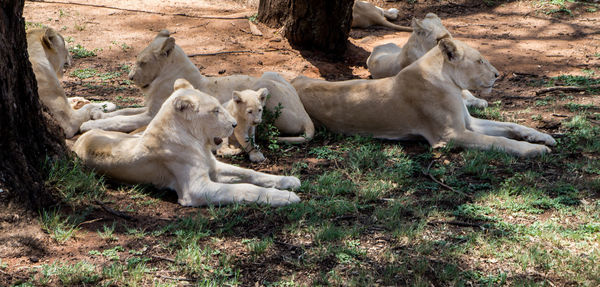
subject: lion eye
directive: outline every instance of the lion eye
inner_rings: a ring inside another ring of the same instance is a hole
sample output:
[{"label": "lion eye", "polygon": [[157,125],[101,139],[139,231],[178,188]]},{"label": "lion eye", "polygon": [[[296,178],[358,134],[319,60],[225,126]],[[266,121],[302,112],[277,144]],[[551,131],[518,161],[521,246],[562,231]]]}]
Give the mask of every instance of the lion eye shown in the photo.
[{"label": "lion eye", "polygon": [[249,110],[248,113],[251,114],[254,112],[251,110]]},{"label": "lion eye", "polygon": [[213,112],[217,114],[219,113],[219,109],[214,109]]},{"label": "lion eye", "polygon": [[258,112],[262,112],[262,109],[259,109]]},{"label": "lion eye", "polygon": [[479,64],[483,64],[484,62],[484,60],[483,59],[479,59],[478,62]]}]

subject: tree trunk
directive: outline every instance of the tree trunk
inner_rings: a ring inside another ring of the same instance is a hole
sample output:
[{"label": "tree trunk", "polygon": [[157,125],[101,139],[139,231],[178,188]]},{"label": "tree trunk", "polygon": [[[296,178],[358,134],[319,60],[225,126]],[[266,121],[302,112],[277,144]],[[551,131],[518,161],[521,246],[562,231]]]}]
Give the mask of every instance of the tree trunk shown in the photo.
[{"label": "tree trunk", "polygon": [[260,0],[258,15],[258,20],[271,27],[283,26],[283,35],[289,40],[292,45],[304,48],[313,49],[341,54],[346,50],[348,35],[351,27],[353,0]]},{"label": "tree trunk", "polygon": [[25,0],[3,0],[0,4],[0,203],[14,203],[30,209],[37,209],[47,205],[51,198],[44,185],[43,165],[46,159],[64,155],[66,151],[62,131],[51,118],[46,108],[40,104],[35,77],[28,58],[25,28],[25,22],[22,15]]}]

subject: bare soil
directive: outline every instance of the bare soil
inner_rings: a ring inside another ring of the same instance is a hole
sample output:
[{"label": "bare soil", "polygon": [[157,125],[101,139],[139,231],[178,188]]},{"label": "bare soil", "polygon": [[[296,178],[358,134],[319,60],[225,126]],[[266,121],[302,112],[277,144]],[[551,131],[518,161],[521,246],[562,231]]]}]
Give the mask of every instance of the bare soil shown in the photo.
[{"label": "bare soil", "polygon": [[[143,104],[143,95],[133,84],[127,83],[127,73],[108,80],[80,79],[69,74],[76,69],[93,68],[102,73],[122,71],[123,65],[133,66],[136,56],[160,30],[167,29],[174,33],[177,43],[189,54],[244,50],[255,52],[209,56],[198,56],[191,58],[203,74],[210,76],[240,74],[259,76],[266,71],[277,71],[290,81],[299,74],[331,80],[341,80],[370,77],[364,62],[374,46],[389,42],[401,45],[408,39],[409,34],[377,27],[351,30],[349,49],[340,61],[332,61],[327,55],[310,51],[293,49],[276,30],[257,24],[264,36],[252,36],[247,19],[216,19],[211,16],[226,17],[253,16],[257,11],[238,2],[210,0],[194,1],[172,0],[167,1],[147,0],[112,1],[104,0],[90,0],[81,5],[39,2],[26,2],[24,12],[25,20],[53,27],[66,37],[72,37],[71,47],[78,43],[89,50],[97,49],[97,56],[75,60],[62,81],[68,96],[83,96],[91,99],[113,101],[121,106]],[[397,7],[401,12],[397,24],[409,25],[412,17],[422,18],[428,11],[438,14],[452,35],[478,49],[502,74],[490,96],[483,97],[491,103],[501,101],[500,110],[510,120],[551,133],[558,132],[561,120],[575,114],[566,108],[550,110],[533,104],[542,96],[535,96],[543,79],[564,74],[584,75],[583,69],[600,72],[600,13],[588,12],[584,4],[569,4],[573,15],[558,12],[546,14],[547,9],[534,1],[498,1],[489,6],[482,1],[454,0],[427,0],[392,2],[370,1],[386,8]],[[140,249],[146,246],[145,255],[152,258],[152,266],[160,269],[170,262],[160,258],[173,258],[173,254],[166,254],[161,245],[165,238],[148,236],[141,239],[126,233],[126,226],[150,231],[159,229],[180,217],[200,212],[209,216],[204,208],[184,208],[178,205],[174,193],[164,196],[162,190],[150,195],[156,202],[143,206],[119,189],[119,184],[110,183],[106,204],[115,210],[124,211],[134,219],[120,218],[93,204],[78,235],[66,244],[57,244],[30,219],[23,220],[17,212],[5,211],[0,221],[0,259],[9,266],[0,270],[0,285],[6,285],[30,274],[28,268],[57,261],[76,262],[85,259],[93,263],[107,259],[89,256],[89,250],[102,250],[116,244],[129,249]],[[252,285],[256,282],[273,281],[295,270],[280,258],[298,255],[294,246],[301,245],[303,238],[279,238],[293,245],[276,244],[272,254],[256,262],[247,257],[238,263],[244,285]],[[289,149],[287,157],[267,153],[268,161],[260,164],[250,164],[244,161],[234,160],[238,164],[259,170],[276,173],[289,170],[294,162],[306,162],[308,166],[301,176],[315,174],[332,163],[307,154],[310,147],[326,144],[320,141]],[[273,222],[262,222],[264,215],[257,211],[252,221],[256,225],[235,227],[240,238],[272,234],[279,225]],[[582,91],[569,98],[559,97],[558,101],[600,105],[600,98]],[[108,243],[95,232],[114,221],[118,222],[116,229],[117,241]],[[226,246],[233,255],[247,252],[236,237],[226,237],[219,245]],[[375,253],[379,245],[390,239],[378,235],[373,229],[366,241]],[[405,148],[411,155],[424,151],[425,147],[418,143],[404,143]],[[309,283],[308,274],[296,274],[296,282]],[[115,8],[94,7],[89,4],[110,6]],[[540,115],[541,119],[532,119],[532,115]],[[310,199],[301,194],[303,200]],[[139,12],[125,9],[144,10]]]}]

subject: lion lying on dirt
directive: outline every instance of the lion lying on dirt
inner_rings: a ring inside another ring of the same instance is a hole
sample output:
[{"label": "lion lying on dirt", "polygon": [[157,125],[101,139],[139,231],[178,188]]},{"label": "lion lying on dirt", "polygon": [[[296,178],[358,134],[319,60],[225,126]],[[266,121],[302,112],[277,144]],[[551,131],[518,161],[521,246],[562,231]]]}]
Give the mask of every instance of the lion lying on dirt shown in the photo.
[{"label": "lion lying on dirt", "polygon": [[393,8],[385,10],[372,4],[368,2],[362,1],[355,1],[353,8],[352,16],[353,16],[351,27],[362,28],[366,28],[375,25],[385,26],[386,27],[401,31],[411,32],[413,30],[409,27],[401,26],[391,23],[386,19],[393,20],[397,19],[399,10]]},{"label": "lion lying on dirt", "polygon": [[[193,88],[189,82],[183,79],[175,81],[173,94],[165,101],[143,134],[135,136],[119,132],[98,130],[92,130],[84,134],[75,142],[73,149],[85,164],[108,176],[129,183],[150,183],[160,187],[174,189],[178,195],[178,202],[185,206],[195,206],[211,204],[245,203],[250,202],[265,203],[278,206],[300,201],[299,197],[293,192],[286,191],[300,186],[300,181],[297,177],[271,175],[250,170],[223,163],[216,160],[211,151],[214,146],[220,144],[222,138],[230,136],[236,125],[235,121],[216,99]],[[232,182],[246,182],[237,184]]]},{"label": "lion lying on dirt", "polygon": [[[397,140],[410,138],[414,136],[423,136],[433,148],[443,146],[452,141],[459,146],[482,149],[497,148],[518,156],[534,156],[550,152],[548,145],[555,145],[555,141],[551,136],[517,124],[478,119],[471,116],[460,98],[461,90],[470,89],[489,92],[498,76],[498,72],[478,51],[459,41],[448,38],[441,39],[438,45],[418,60],[401,71],[394,77],[372,80],[354,80],[334,82],[299,77],[291,81],[311,117],[333,131],[348,134],[357,134],[370,135],[376,138]],[[528,142],[541,143],[546,145],[533,144]],[[513,140],[509,138],[521,139],[526,141]]]},{"label": "lion lying on dirt", "polygon": [[97,119],[103,117],[103,110],[101,106],[95,105],[85,105],[80,109],[74,110],[69,103],[59,80],[62,77],[64,68],[72,62],[65,41],[61,35],[51,28],[30,29],[27,33],[28,54],[37,81],[39,97],[43,104],[47,107],[54,118],[64,131],[66,138],[71,138],[78,132],[82,123],[91,119]]},{"label": "lion lying on dirt", "polygon": [[[412,22],[413,32],[405,45],[401,48],[393,43],[389,43],[375,47],[367,60],[367,67],[373,78],[377,79],[394,76],[404,68],[412,63],[424,55],[431,49],[436,46],[439,40],[452,37],[450,33],[443,25],[440,19],[436,14],[428,13],[423,20],[413,19]],[[462,96],[464,101],[467,106],[472,106],[484,108],[488,105],[487,101],[475,97],[467,90],[462,90]]]},{"label": "lion lying on dirt", "polygon": [[114,103],[108,102],[92,102],[89,100],[82,97],[68,97],[67,100],[72,109],[76,110],[81,108],[86,105],[93,105],[99,107],[105,112],[110,112],[114,111],[118,108],[117,107]]},{"label": "lion lying on dirt", "polygon": [[217,152],[218,155],[235,155],[240,154],[242,150],[248,153],[250,161],[255,162],[260,162],[265,160],[264,156],[260,151],[259,147],[255,143],[255,127],[262,122],[262,118],[263,108],[267,99],[269,92],[266,88],[262,88],[257,91],[249,90],[245,90],[240,92],[236,91],[233,92],[233,98],[223,105],[228,112],[232,115],[238,124],[234,130],[233,135],[224,139],[221,147]]},{"label": "lion lying on dirt", "polygon": [[128,116],[122,116],[87,122],[82,125],[82,132],[94,128],[127,132],[134,130],[147,124],[156,113],[164,101],[173,90],[173,82],[179,78],[184,78],[191,82],[194,87],[217,98],[221,103],[225,103],[232,98],[233,91],[239,91],[248,89],[255,90],[266,87],[270,92],[270,96],[265,107],[272,110],[280,104],[284,107],[274,124],[282,134],[295,135],[305,135],[303,136],[279,137],[280,142],[301,143],[311,139],[314,135],[314,125],[305,110],[294,88],[278,74],[273,72],[266,72],[259,78],[242,75],[236,75],[221,77],[204,77],[179,46],[175,44],[175,39],[169,36],[169,32],[163,29],[154,39],[137,57],[136,64],[128,77],[147,95],[147,111],[138,115]]}]

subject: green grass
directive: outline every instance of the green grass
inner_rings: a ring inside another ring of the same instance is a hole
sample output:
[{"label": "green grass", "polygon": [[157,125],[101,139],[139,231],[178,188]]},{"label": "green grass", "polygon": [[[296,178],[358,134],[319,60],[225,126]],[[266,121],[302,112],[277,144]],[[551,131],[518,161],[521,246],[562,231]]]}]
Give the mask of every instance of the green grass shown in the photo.
[{"label": "green grass", "polygon": [[100,50],[98,49],[88,50],[80,44],[77,44],[73,47],[69,47],[69,51],[74,59],[85,58],[91,57],[95,57],[97,55],[96,53]]},{"label": "green grass", "polygon": [[82,165],[81,161],[77,159],[63,159],[52,161],[47,159],[45,166],[47,176],[46,185],[51,187],[58,192],[63,201],[70,204],[78,204],[85,200],[94,200],[102,198],[105,193],[104,179],[93,172],[85,169]]},{"label": "green grass", "polygon": [[49,210],[42,210],[40,213],[40,220],[41,226],[43,230],[50,234],[51,237],[59,243],[64,243],[73,237],[79,229],[77,226],[78,220],[77,220],[70,216],[64,216],[61,214],[59,209],[51,209]]},{"label": "green grass", "polygon": [[95,69],[91,68],[85,68],[81,69],[77,69],[72,72],[71,71],[71,76],[77,77],[78,78],[82,80],[85,79],[91,78],[97,76],[99,72]]}]

